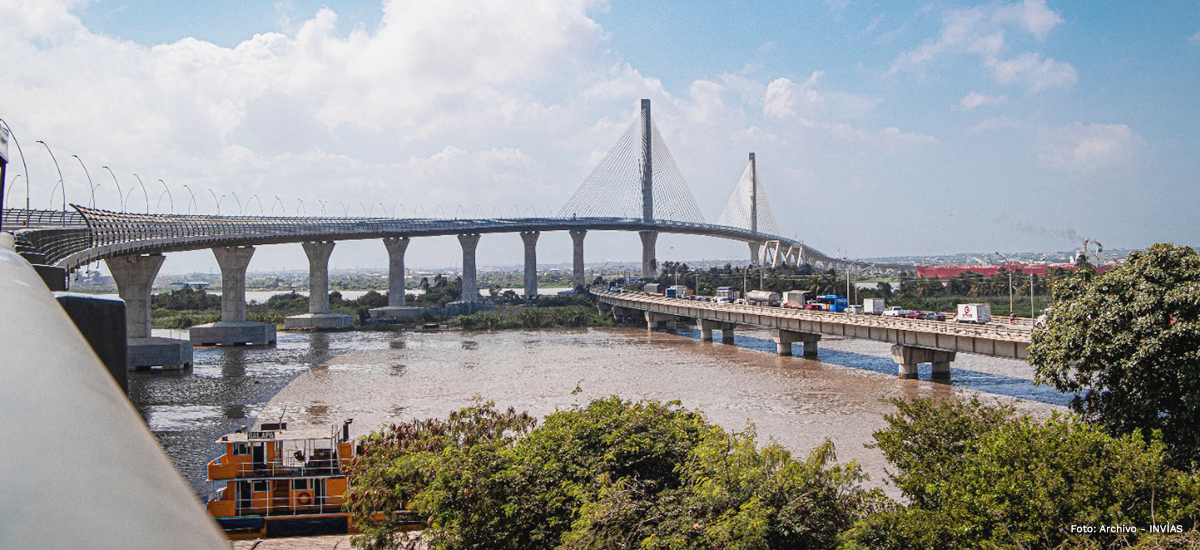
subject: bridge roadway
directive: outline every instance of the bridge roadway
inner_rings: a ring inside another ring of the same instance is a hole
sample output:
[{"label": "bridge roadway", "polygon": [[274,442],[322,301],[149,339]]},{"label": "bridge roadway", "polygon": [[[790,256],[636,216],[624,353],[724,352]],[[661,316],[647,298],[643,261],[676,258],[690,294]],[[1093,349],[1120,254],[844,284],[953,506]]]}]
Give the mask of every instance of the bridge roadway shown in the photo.
[{"label": "bridge roadway", "polygon": [[898,366],[898,375],[903,378],[916,378],[918,363],[932,363],[933,378],[950,378],[950,364],[958,352],[1021,360],[1027,359],[1027,349],[1031,341],[1032,327],[1020,325],[982,325],[814,311],[787,308],[715,303],[654,296],[631,292],[616,292],[594,289],[590,292],[597,297],[601,313],[610,313],[616,318],[644,315],[648,329],[672,326],[677,319],[693,319],[701,330],[702,340],[712,341],[712,330],[722,330],[722,342],[732,343],[734,330],[739,325],[772,329],[779,355],[792,355],[792,343],[802,343],[805,356],[817,356],[817,343],[823,334],[893,343],[892,355]]}]

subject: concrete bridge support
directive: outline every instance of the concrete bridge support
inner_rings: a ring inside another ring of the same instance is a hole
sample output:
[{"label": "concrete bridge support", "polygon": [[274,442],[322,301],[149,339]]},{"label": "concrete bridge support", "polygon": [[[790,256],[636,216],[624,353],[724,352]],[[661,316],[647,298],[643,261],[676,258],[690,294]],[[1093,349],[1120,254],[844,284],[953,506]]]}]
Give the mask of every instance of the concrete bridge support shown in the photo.
[{"label": "concrete bridge support", "polygon": [[646,311],[644,313],[647,324],[647,330],[651,331],[655,329],[676,329],[676,316]]},{"label": "concrete bridge support", "polygon": [[641,278],[648,279],[656,278],[657,274],[656,257],[655,248],[658,232],[656,231],[640,231],[639,233],[642,243],[642,271]]},{"label": "concrete bridge support", "polygon": [[462,290],[461,301],[472,304],[479,302],[479,294],[477,282],[476,257],[476,250],[481,234],[475,234],[461,234],[457,236],[462,248],[463,257],[462,268]]},{"label": "concrete bridge support", "polygon": [[786,330],[777,330],[774,339],[777,345],[777,354],[783,356],[789,356],[793,355],[792,343],[803,343],[803,356],[808,357],[816,357],[818,354],[818,343],[821,338],[820,334],[805,333]]},{"label": "concrete bridge support", "polygon": [[732,344],[734,337],[734,329],[735,325],[731,323],[702,319],[697,319],[697,323],[701,331],[701,340],[708,342],[713,341],[713,330],[720,330],[722,334],[722,342],[728,344]]},{"label": "concrete bridge support", "polygon": [[306,329],[319,330],[349,328],[353,326],[353,319],[348,315],[329,313],[328,286],[328,262],[336,242],[330,241],[314,241],[301,243],[309,261],[309,313],[285,318],[285,329]]},{"label": "concrete bridge support", "polygon": [[760,249],[763,243],[757,242],[748,243],[750,250],[750,263],[753,265],[757,265],[759,262],[759,257]]},{"label": "concrete bridge support", "polygon": [[537,298],[537,271],[536,244],[541,232],[536,231],[524,231],[520,233],[524,246],[524,296],[527,304]]},{"label": "concrete bridge support", "polygon": [[105,261],[118,287],[118,294],[126,304],[127,364],[128,368],[165,367],[185,368],[192,366],[193,356],[192,344],[185,340],[151,337],[151,291],[154,280],[166,257],[161,254],[116,256]]},{"label": "concrete bridge support", "polygon": [[384,322],[391,321],[399,321],[418,318],[422,312],[422,308],[406,307],[405,280],[405,253],[411,239],[404,237],[389,237],[382,239],[389,255],[389,270],[388,305],[380,308],[372,308],[369,312],[371,318]]},{"label": "concrete bridge support", "polygon": [[582,286],[586,284],[585,277],[584,249],[584,240],[587,230],[581,229],[569,231],[573,241],[573,267],[572,284],[576,287]]},{"label": "concrete bridge support", "polygon": [[247,268],[255,249],[252,245],[243,247],[226,247],[214,248],[213,252],[220,267],[222,275],[222,312],[221,321],[193,327],[189,330],[190,339],[193,345],[268,345],[276,342],[276,332],[274,324],[246,321],[245,283]]},{"label": "concrete bridge support", "polygon": [[898,377],[913,379],[918,377],[917,367],[919,363],[932,363],[932,379],[950,379],[950,363],[955,360],[956,352],[921,348],[897,344],[892,346],[891,350],[893,359],[898,365]]}]

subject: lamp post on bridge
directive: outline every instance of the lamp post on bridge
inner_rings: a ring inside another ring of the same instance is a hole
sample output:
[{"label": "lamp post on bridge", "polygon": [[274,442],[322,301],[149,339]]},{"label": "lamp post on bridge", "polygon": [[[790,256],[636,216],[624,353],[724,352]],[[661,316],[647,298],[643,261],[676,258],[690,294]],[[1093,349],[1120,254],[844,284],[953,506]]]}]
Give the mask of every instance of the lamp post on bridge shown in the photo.
[{"label": "lamp post on bridge", "polygon": [[190,197],[187,208],[187,214],[190,215],[192,206],[196,205],[198,211],[198,206],[195,199],[195,194],[186,183],[182,185],[188,192]]},{"label": "lamp post on bridge", "polygon": [[213,196],[216,207],[216,215],[220,217],[220,204],[225,196],[224,194],[218,199],[214,191],[209,187],[210,194]]},{"label": "lamp post on bridge", "polygon": [[[18,140],[8,123],[0,118],[0,122],[6,132],[6,138],[11,138],[14,144],[17,148],[18,153],[21,158],[26,184],[25,188],[26,192],[26,203],[25,205],[26,219],[25,225],[28,226],[32,215],[31,206],[30,183],[27,164]],[[2,188],[4,180],[0,175],[0,188]],[[4,150],[5,157],[7,158],[7,149]],[[7,162],[5,160],[4,167],[6,168]]]},{"label": "lamp post on bridge", "polygon": [[89,187],[91,191],[91,206],[94,210],[96,206],[95,199],[95,189],[98,185],[93,185],[92,179],[90,178],[90,174],[83,162],[79,156],[73,154],[72,157],[77,159],[81,166],[84,170],[89,183]]},{"label": "lamp post on bridge", "polygon": [[[164,191],[167,195],[169,199],[170,208],[170,212],[173,216],[173,197],[169,190],[169,188],[163,179],[157,180],[164,185]],[[161,203],[161,194],[159,200],[159,205],[156,205],[156,211]]]},{"label": "lamp post on bridge", "polygon": [[[63,180],[62,174],[56,159],[52,151],[46,142],[39,140],[35,143],[41,143],[47,150],[51,156],[59,176],[59,180],[56,188],[62,185],[62,210],[65,222],[66,207],[65,194],[65,184]],[[51,200],[52,200],[53,191],[52,189]]]},{"label": "lamp post on bridge", "polygon": [[138,175],[134,173],[135,177],[139,182],[140,187],[143,191],[144,197],[145,202],[146,214],[149,214],[148,193],[142,181]]},{"label": "lamp post on bridge", "polygon": [[124,208],[124,196],[120,187],[118,180],[113,172],[110,167],[106,166],[102,166],[102,168],[107,170],[110,172],[110,176],[114,179],[114,182],[118,190],[119,205],[118,206],[118,212],[123,212]]},{"label": "lamp post on bridge", "polygon": [[1005,261],[1005,268],[1008,273],[1008,283],[1010,299],[1010,315],[1014,315],[1013,306],[1014,308],[1013,287],[1011,263],[1008,258],[999,252],[994,253]]}]

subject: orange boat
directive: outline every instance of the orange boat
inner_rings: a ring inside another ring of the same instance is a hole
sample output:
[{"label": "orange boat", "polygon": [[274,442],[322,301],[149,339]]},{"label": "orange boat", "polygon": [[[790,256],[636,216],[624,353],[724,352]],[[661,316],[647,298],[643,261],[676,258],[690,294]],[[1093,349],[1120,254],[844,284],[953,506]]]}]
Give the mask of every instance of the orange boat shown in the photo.
[{"label": "orange boat", "polygon": [[206,508],[231,538],[298,536],[353,532],[353,526],[348,512],[344,511],[347,489],[347,471],[357,450],[349,436],[350,419],[338,430],[335,426],[329,430],[288,430],[286,423],[262,424],[254,431],[239,431],[222,437],[217,443],[224,446],[224,453],[207,465],[207,480],[214,485],[222,485],[208,500]]}]

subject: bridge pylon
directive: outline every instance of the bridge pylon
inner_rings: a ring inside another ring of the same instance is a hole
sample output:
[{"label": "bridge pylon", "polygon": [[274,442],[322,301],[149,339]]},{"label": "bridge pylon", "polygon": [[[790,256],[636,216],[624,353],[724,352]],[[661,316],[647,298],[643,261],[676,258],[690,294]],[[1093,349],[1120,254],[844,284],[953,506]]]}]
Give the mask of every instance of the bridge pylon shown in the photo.
[{"label": "bridge pylon", "polygon": [[[746,167],[717,223],[723,225],[748,229],[755,233],[763,233],[771,235],[779,235],[779,229],[757,172],[755,153],[751,152]],[[766,258],[760,257],[760,251],[766,239],[749,242],[752,264],[758,264],[760,260],[765,262]]]}]

